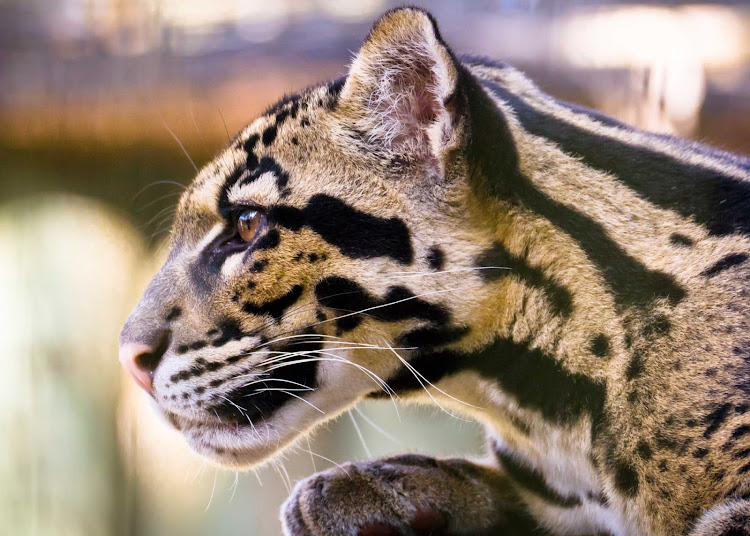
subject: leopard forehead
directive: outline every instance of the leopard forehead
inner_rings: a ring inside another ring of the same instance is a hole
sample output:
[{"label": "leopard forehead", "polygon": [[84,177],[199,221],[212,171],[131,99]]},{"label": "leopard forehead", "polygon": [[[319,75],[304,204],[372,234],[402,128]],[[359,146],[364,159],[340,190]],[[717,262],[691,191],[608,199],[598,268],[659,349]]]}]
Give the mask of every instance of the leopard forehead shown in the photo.
[{"label": "leopard forehead", "polygon": [[381,216],[397,212],[407,199],[412,204],[415,197],[406,195],[409,175],[419,173],[401,161],[390,160],[373,148],[366,134],[351,126],[353,112],[338,104],[341,91],[346,79],[342,77],[283,98],[241,131],[218,156],[204,167],[180,199],[173,228],[173,241],[198,242],[231,206],[252,206],[269,207],[279,204],[304,206],[311,197],[321,193],[341,199],[355,199],[360,205]]}]

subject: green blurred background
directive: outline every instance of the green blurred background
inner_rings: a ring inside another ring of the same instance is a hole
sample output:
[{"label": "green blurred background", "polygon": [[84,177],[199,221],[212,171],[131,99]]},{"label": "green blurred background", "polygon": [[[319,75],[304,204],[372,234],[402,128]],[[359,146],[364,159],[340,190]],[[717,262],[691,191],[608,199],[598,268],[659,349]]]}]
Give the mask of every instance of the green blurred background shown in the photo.
[{"label": "green blurred background", "polygon": [[[336,462],[409,450],[442,455],[480,453],[482,442],[479,426],[430,409],[367,403],[325,428],[279,462],[252,473],[225,472],[200,461],[151,412],[146,397],[122,376],[116,357],[119,327],[162,258],[172,209],[181,188],[195,174],[191,160],[200,168],[242,126],[285,92],[342,74],[375,17],[396,3],[385,0],[334,1],[330,0],[0,0],[0,402],[0,535],[278,535],[278,508],[291,482]],[[551,94],[608,112],[633,125],[707,141],[728,150],[750,153],[750,9],[746,2],[585,2],[542,0],[413,1],[433,11],[454,50],[505,59],[528,72]]]}]

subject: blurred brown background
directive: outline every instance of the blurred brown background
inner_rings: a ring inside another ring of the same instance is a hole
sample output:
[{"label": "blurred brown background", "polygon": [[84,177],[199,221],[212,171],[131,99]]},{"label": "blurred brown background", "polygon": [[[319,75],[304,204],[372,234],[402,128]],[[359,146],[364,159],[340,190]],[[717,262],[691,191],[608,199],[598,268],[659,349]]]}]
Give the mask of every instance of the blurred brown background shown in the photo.
[{"label": "blurred brown background", "polygon": [[[375,17],[397,3],[385,0],[211,0],[0,0],[0,360],[0,535],[278,535],[278,508],[293,480],[345,460],[412,449],[435,454],[476,454],[482,450],[479,426],[427,408],[398,408],[385,404],[363,404],[274,465],[243,475],[215,469],[196,458],[151,412],[145,397],[121,376],[116,357],[118,328],[160,261],[173,204],[195,171],[181,146],[198,167],[208,161],[237,130],[285,92],[342,74]],[[445,37],[457,52],[481,54],[511,62],[528,73],[553,95],[605,111],[639,127],[703,140],[728,150],[750,153],[750,8],[746,2],[590,2],[545,0],[445,1],[417,2],[436,14]]]}]

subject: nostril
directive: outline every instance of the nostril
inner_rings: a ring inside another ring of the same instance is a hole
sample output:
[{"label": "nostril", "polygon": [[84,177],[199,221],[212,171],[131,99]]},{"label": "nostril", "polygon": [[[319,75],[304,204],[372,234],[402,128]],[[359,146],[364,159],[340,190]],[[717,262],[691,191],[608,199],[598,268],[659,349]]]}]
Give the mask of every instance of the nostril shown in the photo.
[{"label": "nostril", "polygon": [[145,351],[135,356],[135,365],[139,368],[147,371],[152,374],[153,374],[158,366],[169,347],[171,340],[171,332],[168,330],[163,332],[153,350],[149,351]]},{"label": "nostril", "polygon": [[151,343],[135,342],[129,342],[125,343],[120,346],[120,360],[122,364],[138,385],[149,393],[152,391],[153,383],[153,375],[157,368],[161,360],[168,349],[171,342],[171,332],[167,331],[163,331],[158,334]]}]

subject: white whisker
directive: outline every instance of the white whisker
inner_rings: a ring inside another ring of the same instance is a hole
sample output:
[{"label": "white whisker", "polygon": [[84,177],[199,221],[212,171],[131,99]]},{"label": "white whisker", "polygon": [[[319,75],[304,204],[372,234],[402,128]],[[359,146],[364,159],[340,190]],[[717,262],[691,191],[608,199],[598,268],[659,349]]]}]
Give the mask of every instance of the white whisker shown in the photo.
[{"label": "white whisker", "polygon": [[365,451],[368,457],[368,458],[372,458],[372,453],[366,443],[364,437],[358,424],[350,409],[348,412],[347,412],[351,420],[356,432]]}]

